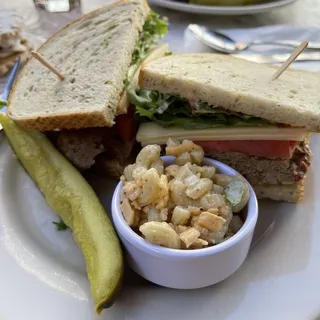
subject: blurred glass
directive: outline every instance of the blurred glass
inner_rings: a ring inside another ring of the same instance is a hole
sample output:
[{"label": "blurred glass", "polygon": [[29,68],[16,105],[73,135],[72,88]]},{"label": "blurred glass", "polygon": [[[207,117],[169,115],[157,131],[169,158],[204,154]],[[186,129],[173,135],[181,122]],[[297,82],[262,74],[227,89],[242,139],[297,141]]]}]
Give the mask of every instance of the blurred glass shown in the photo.
[{"label": "blurred glass", "polygon": [[4,10],[8,10],[17,12],[18,14],[24,18],[25,23],[26,27],[30,28],[34,27],[37,23],[39,19],[39,16],[37,11],[33,2],[33,0],[0,0],[0,11]]},{"label": "blurred glass", "polygon": [[46,10],[46,11],[53,12],[67,12],[79,6],[79,0],[33,0],[36,6]]}]

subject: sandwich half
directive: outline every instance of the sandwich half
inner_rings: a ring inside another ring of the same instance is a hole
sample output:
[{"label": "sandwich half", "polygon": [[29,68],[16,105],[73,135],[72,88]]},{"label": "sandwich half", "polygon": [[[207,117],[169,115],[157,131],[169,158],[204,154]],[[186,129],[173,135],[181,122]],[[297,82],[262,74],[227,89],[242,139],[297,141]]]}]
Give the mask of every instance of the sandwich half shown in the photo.
[{"label": "sandwich half", "polygon": [[247,178],[254,188],[259,198],[268,198],[280,201],[298,202],[303,196],[305,177],[311,162],[311,154],[309,148],[310,133],[320,131],[320,103],[318,97],[318,89],[320,85],[320,76],[316,73],[294,70],[288,70],[275,81],[270,80],[275,70],[273,66],[262,65],[229,56],[216,54],[180,54],[158,59],[146,64],[142,68],[139,77],[139,89],[130,92],[131,102],[136,105],[136,111],[142,123],[137,134],[137,140],[143,145],[155,143],[164,144],[169,137],[178,140],[191,139],[204,148],[206,154],[231,166]]},{"label": "sandwich half", "polygon": [[130,110],[127,95],[127,88],[134,88],[137,84],[137,77],[141,62],[163,56],[169,50],[167,45],[154,46],[167,31],[167,21],[151,11],[145,0],[122,0],[86,14],[53,35],[38,51],[65,76],[63,82],[42,65],[35,58],[31,58],[21,72],[8,99],[8,114],[10,118],[23,127],[47,132],[61,152],[77,167],[82,170],[90,168],[95,162],[95,158],[102,153],[108,154],[108,161],[119,154],[120,160],[126,158],[131,152],[136,129],[132,110]]}]

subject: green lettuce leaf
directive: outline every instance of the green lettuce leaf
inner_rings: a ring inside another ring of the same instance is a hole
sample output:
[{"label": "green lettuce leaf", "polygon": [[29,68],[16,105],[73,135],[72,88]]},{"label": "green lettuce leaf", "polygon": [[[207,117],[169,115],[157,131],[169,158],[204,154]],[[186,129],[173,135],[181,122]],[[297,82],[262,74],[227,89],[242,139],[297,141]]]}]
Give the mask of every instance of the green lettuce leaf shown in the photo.
[{"label": "green lettuce leaf", "polygon": [[152,45],[161,39],[168,31],[168,22],[166,18],[160,19],[159,15],[151,11],[146,20],[141,33],[136,43],[134,51],[132,57],[131,66],[137,64],[147,55],[148,51]]},{"label": "green lettuce leaf", "polygon": [[128,93],[130,102],[136,106],[136,113],[137,117],[140,122],[154,122],[164,127],[169,127],[174,126],[189,129],[204,129],[217,127],[236,126],[266,126],[270,124],[270,122],[260,118],[247,115],[237,112],[226,110],[222,108],[212,108],[207,103],[201,102],[191,104],[188,100],[183,98],[178,95],[164,94],[158,92],[142,90],[138,89],[139,90],[129,90]]},{"label": "green lettuce leaf", "polygon": [[57,231],[63,231],[68,229],[68,227],[60,218],[60,221],[58,222],[53,221],[52,223],[55,224]]},{"label": "green lettuce leaf", "polygon": [[8,102],[5,100],[1,100],[0,98],[0,109],[6,106],[7,106]]}]

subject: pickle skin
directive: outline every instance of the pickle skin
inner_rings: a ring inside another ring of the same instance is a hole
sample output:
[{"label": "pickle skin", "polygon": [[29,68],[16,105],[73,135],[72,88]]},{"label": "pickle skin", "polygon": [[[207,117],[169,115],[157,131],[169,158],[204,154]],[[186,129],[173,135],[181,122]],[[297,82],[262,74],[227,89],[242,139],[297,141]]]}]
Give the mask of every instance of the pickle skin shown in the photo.
[{"label": "pickle skin", "polygon": [[77,170],[64,158],[43,133],[33,130],[27,130],[21,127],[5,115],[0,113],[0,122],[9,141],[21,163],[37,185],[45,197],[48,203],[72,231],[74,239],[82,251],[86,264],[87,273],[91,288],[91,292],[95,305],[96,313],[101,314],[102,310],[109,307],[114,303],[117,292],[121,289],[123,274],[123,256],[120,243],[111,222],[97,196],[91,187]]}]

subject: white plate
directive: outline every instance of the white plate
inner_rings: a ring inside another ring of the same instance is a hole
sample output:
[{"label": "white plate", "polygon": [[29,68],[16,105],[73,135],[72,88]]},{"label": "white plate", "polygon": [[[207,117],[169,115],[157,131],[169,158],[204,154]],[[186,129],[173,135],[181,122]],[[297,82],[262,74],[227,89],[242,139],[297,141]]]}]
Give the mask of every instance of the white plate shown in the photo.
[{"label": "white plate", "polygon": [[[199,290],[172,290],[158,287],[140,280],[133,274],[129,272],[123,292],[118,301],[111,309],[105,310],[101,319],[94,314],[83,260],[79,250],[73,241],[71,231],[57,232],[52,223],[58,219],[15,157],[4,138],[0,134],[0,270],[0,319],[9,320],[29,319],[36,320],[86,320],[99,319],[122,320],[126,319],[149,320],[239,319],[254,320],[274,319],[289,320],[314,319],[320,312],[320,279],[319,275],[320,263],[320,184],[318,180],[320,175],[320,138],[316,136],[313,142],[314,160],[307,182],[305,200],[298,205],[267,202],[261,203],[258,232],[258,237],[268,229],[270,233],[254,247],[242,267],[228,279],[215,286]],[[103,203],[109,208],[113,183],[90,178]]]},{"label": "white plate", "polygon": [[251,5],[241,6],[212,6],[193,4],[184,3],[177,0],[149,0],[149,3],[154,5],[184,12],[188,12],[193,13],[211,15],[248,15],[261,13],[268,12],[274,9],[281,8],[298,0],[273,0],[262,3],[255,4]]}]

